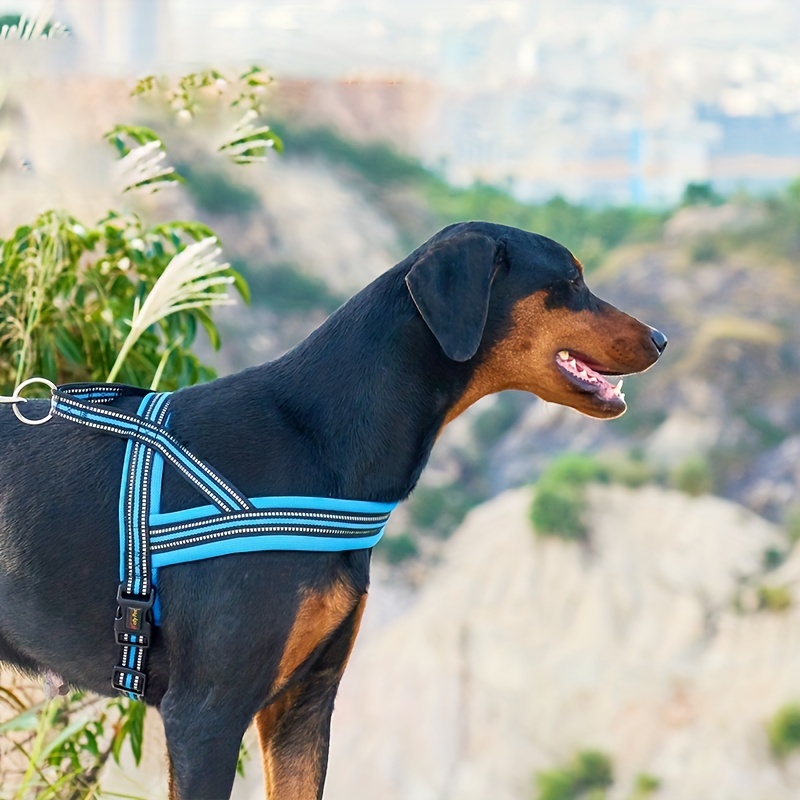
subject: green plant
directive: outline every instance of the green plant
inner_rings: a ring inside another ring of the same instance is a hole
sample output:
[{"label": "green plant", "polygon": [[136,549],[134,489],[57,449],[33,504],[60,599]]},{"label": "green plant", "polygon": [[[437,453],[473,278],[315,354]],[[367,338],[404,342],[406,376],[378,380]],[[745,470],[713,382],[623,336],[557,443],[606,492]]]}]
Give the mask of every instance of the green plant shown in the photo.
[{"label": "green plant", "polygon": [[800,704],[789,704],[780,709],[766,725],[767,735],[772,752],[779,759],[783,759],[800,748]]},{"label": "green plant", "polygon": [[240,216],[247,215],[261,208],[261,200],[255,191],[235,181],[228,171],[215,167],[193,166],[186,162],[182,162],[178,164],[178,171],[184,176],[187,190],[194,200],[197,208],[210,214]]},{"label": "green plant", "polygon": [[582,488],[549,485],[540,483],[536,488],[530,516],[537,532],[544,535],[552,535],[571,540],[582,540],[586,538],[587,530],[585,519],[586,502]]},{"label": "green plant", "polygon": [[643,460],[631,457],[623,457],[606,460],[604,462],[608,469],[610,482],[633,488],[638,488],[659,479],[659,473],[654,467]]},{"label": "green plant", "polygon": [[475,497],[466,492],[463,487],[456,482],[445,486],[433,487],[418,484],[407,502],[407,506],[413,525],[428,534],[441,537],[449,535],[462,521],[468,512],[476,503]]},{"label": "green plant", "polygon": [[407,531],[399,534],[391,536],[384,536],[376,551],[378,555],[390,564],[395,565],[416,557],[420,551],[412,536]]},{"label": "green plant", "polygon": [[673,469],[669,477],[670,484],[675,488],[692,496],[697,496],[712,492],[714,488],[714,476],[710,462],[702,456],[693,456],[683,462]]},{"label": "green plant", "polygon": [[656,777],[646,773],[641,773],[636,776],[634,787],[628,800],[646,800],[657,791],[661,786],[661,781]]},{"label": "green plant", "polygon": [[685,187],[681,203],[683,205],[721,205],[726,199],[716,192],[710,182],[691,182]]},{"label": "green plant", "polygon": [[276,131],[282,136],[288,136],[291,142],[291,152],[320,155],[330,162],[346,167],[374,185],[386,185],[427,179],[430,173],[417,161],[400,153],[392,146],[383,142],[371,143],[356,143],[345,138],[328,128],[303,128],[289,127],[285,122],[274,126]]},{"label": "green plant", "polygon": [[552,535],[571,540],[584,540],[587,534],[585,515],[586,507],[585,486],[591,482],[609,482],[611,475],[609,468],[594,458],[582,454],[572,453],[562,456],[553,462],[542,474],[535,488],[530,511],[530,518],[537,533],[544,535]]},{"label": "green plant", "polygon": [[721,253],[719,245],[714,239],[708,238],[703,238],[693,243],[691,247],[691,258],[694,263],[710,263],[719,260]]},{"label": "green plant", "polygon": [[774,546],[766,549],[763,555],[763,566],[765,570],[773,570],[778,568],[785,561],[788,554],[785,550]]},{"label": "green plant", "polygon": [[613,768],[610,758],[603,753],[595,750],[587,750],[577,753],[572,760],[562,767],[538,773],[536,777],[537,800],[578,800],[582,798],[601,800],[606,797],[606,790],[614,784]]},{"label": "green plant", "polygon": [[217,263],[214,232],[199,223],[179,222],[147,226],[136,215],[113,213],[93,227],[85,225],[64,212],[49,211],[0,242],[0,390],[7,393],[24,378],[39,374],[57,382],[117,379],[140,385],[159,383],[167,390],[214,376],[191,352],[198,325],[204,327],[215,347],[220,339],[207,308],[230,301],[224,289],[232,282],[247,296],[246,284],[232,269]]},{"label": "green plant", "polygon": [[247,280],[252,292],[254,304],[268,308],[278,315],[294,314],[318,310],[329,313],[336,309],[345,299],[332,291],[325,281],[313,275],[307,274],[292,264],[268,264],[256,266],[240,261],[234,263],[237,269]]},{"label": "green plant", "polygon": [[[266,107],[267,90],[273,79],[262,67],[255,65],[235,76],[227,75],[215,69],[207,69],[177,77],[148,75],[137,83],[131,94],[156,105],[162,110],[167,110],[184,122],[198,118],[206,122],[221,123],[228,129],[216,151],[240,165],[264,160],[271,149],[281,153],[283,147],[282,138],[259,120]],[[209,97],[214,97],[217,102],[209,103]]]},{"label": "green plant", "polygon": [[758,587],[758,609],[776,612],[784,612],[792,606],[792,596],[790,591],[787,587],[762,585]]},{"label": "green plant", "polygon": [[48,11],[43,11],[32,17],[19,14],[8,14],[0,15],[0,40],[7,39],[15,39],[24,40],[53,38],[69,36],[71,32],[68,27],[58,22],[51,20]]},{"label": "green plant", "polygon": [[794,506],[788,509],[785,515],[784,524],[787,536],[790,543],[793,547],[800,539],[800,507]]},{"label": "green plant", "polygon": [[21,757],[17,773],[4,771],[4,787],[13,789],[12,800],[59,800],[63,798],[93,798],[97,796],[101,771],[110,757],[118,762],[124,743],[129,743],[136,765],[141,761],[145,705],[120,699],[108,702],[79,692],[48,702],[29,705],[18,697],[11,689],[5,689],[3,695],[4,702],[16,710],[16,714],[0,725],[0,735],[12,741],[14,749]]}]

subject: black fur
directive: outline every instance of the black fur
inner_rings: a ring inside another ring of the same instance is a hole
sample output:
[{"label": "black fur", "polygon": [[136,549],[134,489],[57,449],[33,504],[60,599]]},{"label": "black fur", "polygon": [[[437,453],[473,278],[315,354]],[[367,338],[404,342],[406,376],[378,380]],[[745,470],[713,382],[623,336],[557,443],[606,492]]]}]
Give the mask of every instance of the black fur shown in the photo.
[{"label": "black fur", "polygon": [[[182,443],[249,495],[309,495],[381,501],[403,500],[416,484],[438,432],[487,352],[506,334],[511,306],[520,298],[547,287],[555,304],[573,305],[575,266],[569,251],[549,239],[499,225],[466,223],[447,228],[351,299],[296,348],[271,363],[175,393],[171,407],[170,429]],[[0,659],[29,671],[54,670],[73,685],[111,696],[110,676],[119,654],[112,633],[118,575],[118,499],[125,442],[55,418],[41,427],[23,427],[6,406],[0,409]],[[165,723],[177,795],[191,800],[226,797],[230,791],[240,739],[255,714],[275,699],[275,677],[303,590],[322,591],[343,579],[357,596],[366,591],[369,578],[369,552],[335,554],[278,552],[235,555],[161,569],[159,587],[164,623],[156,631],[148,665],[147,702],[160,707]],[[291,753],[313,728],[316,756],[323,774],[330,712],[353,626],[321,645],[292,679],[298,697],[278,734],[279,747]],[[175,510],[204,502],[170,469],[165,470],[162,511]]]}]

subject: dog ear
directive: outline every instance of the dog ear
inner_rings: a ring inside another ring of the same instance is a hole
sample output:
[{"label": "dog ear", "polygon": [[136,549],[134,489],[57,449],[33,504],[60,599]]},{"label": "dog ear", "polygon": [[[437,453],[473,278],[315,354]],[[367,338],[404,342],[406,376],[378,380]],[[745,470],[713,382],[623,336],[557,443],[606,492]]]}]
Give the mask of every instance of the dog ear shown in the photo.
[{"label": "dog ear", "polygon": [[466,233],[443,241],[432,246],[412,266],[405,279],[408,290],[419,312],[447,356],[454,361],[466,361],[474,356],[480,344],[486,322],[491,287],[497,268],[500,245],[489,237],[475,233]]}]

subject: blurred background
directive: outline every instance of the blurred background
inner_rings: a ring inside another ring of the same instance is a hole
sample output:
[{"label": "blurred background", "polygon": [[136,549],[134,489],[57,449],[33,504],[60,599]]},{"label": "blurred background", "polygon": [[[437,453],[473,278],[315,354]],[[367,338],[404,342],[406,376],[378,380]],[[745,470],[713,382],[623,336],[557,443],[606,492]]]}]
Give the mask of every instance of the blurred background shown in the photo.
[{"label": "blurred background", "polygon": [[[487,219],[544,233],[570,248],[586,267],[588,284],[597,294],[667,333],[671,343],[655,371],[625,381],[629,412],[604,424],[517,392],[484,399],[447,428],[416,491],[394,516],[376,555],[371,601],[334,716],[327,800],[579,800],[787,800],[800,796],[800,480],[800,292],[797,279],[800,238],[800,6],[790,0],[511,0],[439,3],[326,0],[316,3],[178,0],[1,0],[0,27],[43,12],[58,35],[28,41],[0,40],[0,240],[48,209],[64,209],[90,226],[117,208],[151,223],[197,219],[218,233],[227,259],[249,281],[253,301],[216,312],[223,346],[199,342],[199,356],[220,375],[274,358],[310,332],[339,304],[442,227],[460,219]],[[119,161],[103,136],[117,124],[157,129],[166,157],[185,182],[120,193]],[[242,165],[220,156],[238,115],[223,94],[255,63],[275,80],[258,82],[257,123],[276,137],[266,161]],[[166,781],[157,721],[148,724],[143,767],[109,770],[106,788],[162,798]],[[253,746],[235,798],[261,797],[260,760]],[[180,76],[217,70],[206,82],[181,94]]]}]

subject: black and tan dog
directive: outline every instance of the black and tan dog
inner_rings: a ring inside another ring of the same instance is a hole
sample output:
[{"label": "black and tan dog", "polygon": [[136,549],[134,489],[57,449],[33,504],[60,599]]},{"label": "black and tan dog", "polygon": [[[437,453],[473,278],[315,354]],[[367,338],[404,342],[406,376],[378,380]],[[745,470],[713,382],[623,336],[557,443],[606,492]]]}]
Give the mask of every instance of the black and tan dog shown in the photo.
[{"label": "black and tan dog", "polygon": [[[547,238],[500,225],[477,222],[449,226],[346,303],[302,343],[274,362],[174,394],[169,427],[178,439],[250,496],[303,495],[378,501],[403,500],[415,486],[441,428],[482,396],[506,389],[522,389],[598,418],[615,418],[625,411],[624,396],[605,377],[641,372],[655,363],[667,342],[663,335],[594,296],[584,283],[581,265],[567,249]],[[334,697],[358,629],[369,581],[369,551],[346,553],[261,552],[215,558],[162,569],[159,588],[163,612],[149,661],[146,701],[160,709],[166,728],[173,798],[215,800],[229,796],[242,735],[256,718],[270,800],[310,800],[321,797]],[[19,424],[9,409],[0,408],[0,659],[30,672],[54,671],[74,686],[112,695],[109,677],[119,651],[109,631],[118,579],[118,496],[125,443],[57,419],[34,429]],[[165,512],[197,504],[192,490],[174,474],[164,475]]]}]

